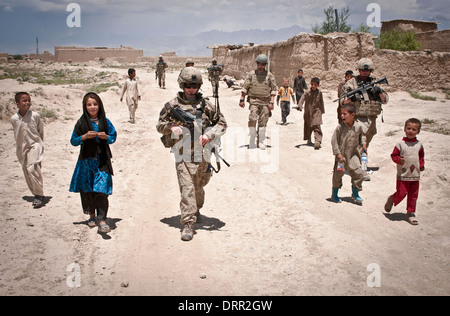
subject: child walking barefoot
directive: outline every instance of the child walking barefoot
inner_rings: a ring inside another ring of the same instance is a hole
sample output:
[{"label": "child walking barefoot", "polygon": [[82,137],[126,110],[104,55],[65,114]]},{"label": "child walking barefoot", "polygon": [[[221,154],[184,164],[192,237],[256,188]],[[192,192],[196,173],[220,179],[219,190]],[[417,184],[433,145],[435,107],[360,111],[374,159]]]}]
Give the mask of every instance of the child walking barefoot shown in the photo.
[{"label": "child walking barefoot", "polygon": [[71,139],[72,146],[81,146],[79,157],[75,168],[70,186],[70,192],[80,192],[82,207],[84,213],[91,216],[87,224],[91,227],[96,227],[95,212],[97,210],[97,219],[99,228],[99,232],[105,233],[110,232],[110,228],[106,223],[107,216],[109,205],[108,196],[112,194],[113,183],[112,182],[113,171],[111,161],[112,156],[109,145],[116,141],[117,135],[115,128],[112,124],[106,117],[102,101],[98,95],[94,93],[87,93],[83,99],[83,114],[76,124]]}]

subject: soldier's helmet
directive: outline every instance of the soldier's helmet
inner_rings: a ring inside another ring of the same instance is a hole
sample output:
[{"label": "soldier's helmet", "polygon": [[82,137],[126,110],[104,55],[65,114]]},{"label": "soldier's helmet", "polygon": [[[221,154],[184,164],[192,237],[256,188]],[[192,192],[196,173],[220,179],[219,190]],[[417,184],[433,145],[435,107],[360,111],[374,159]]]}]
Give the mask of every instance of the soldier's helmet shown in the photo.
[{"label": "soldier's helmet", "polygon": [[217,64],[217,59],[214,58],[212,61],[213,64]]},{"label": "soldier's helmet", "polygon": [[269,61],[267,56],[265,54],[261,54],[257,56],[256,61],[257,63],[268,64],[268,60]]},{"label": "soldier's helmet", "polygon": [[203,83],[201,71],[194,67],[187,67],[182,70],[179,75],[178,80],[179,88],[184,89],[185,84],[196,84],[200,87]]},{"label": "soldier's helmet", "polygon": [[190,64],[194,65],[195,63],[193,59],[192,58],[188,58],[185,63],[186,67],[189,63]]},{"label": "soldier's helmet", "polygon": [[374,65],[371,59],[365,58],[361,58],[357,63],[357,69],[360,70],[367,70],[374,71]]}]

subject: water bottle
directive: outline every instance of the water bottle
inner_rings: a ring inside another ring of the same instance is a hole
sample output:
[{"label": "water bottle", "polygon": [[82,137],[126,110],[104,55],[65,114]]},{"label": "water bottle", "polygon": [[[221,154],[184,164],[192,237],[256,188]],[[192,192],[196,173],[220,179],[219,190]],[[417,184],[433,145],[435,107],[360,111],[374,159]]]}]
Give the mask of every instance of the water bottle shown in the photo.
[{"label": "water bottle", "polygon": [[343,172],[344,170],[344,163],[342,162],[338,162],[337,167],[337,171],[339,172]]},{"label": "water bottle", "polygon": [[361,158],[361,165],[362,171],[367,171],[368,163],[368,157],[366,151],[363,151]]}]

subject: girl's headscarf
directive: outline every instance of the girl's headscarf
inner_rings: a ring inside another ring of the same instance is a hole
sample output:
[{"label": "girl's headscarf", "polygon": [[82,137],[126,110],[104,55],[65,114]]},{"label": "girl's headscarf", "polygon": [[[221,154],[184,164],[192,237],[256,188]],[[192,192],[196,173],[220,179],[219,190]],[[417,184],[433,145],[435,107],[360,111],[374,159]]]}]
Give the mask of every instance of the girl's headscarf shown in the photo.
[{"label": "girl's headscarf", "polygon": [[[92,139],[85,140],[81,146],[79,160],[84,160],[90,158],[99,159],[99,169],[113,175],[113,171],[111,161],[112,155],[107,141],[97,137]],[[88,98],[95,99],[99,106],[98,117],[98,132],[103,132],[107,133],[108,125],[104,108],[103,103],[99,96],[96,93],[90,92],[84,96],[82,104],[83,104],[83,114],[75,126],[75,132],[80,136],[85,134],[89,131],[94,131],[90,116],[86,108]]]}]

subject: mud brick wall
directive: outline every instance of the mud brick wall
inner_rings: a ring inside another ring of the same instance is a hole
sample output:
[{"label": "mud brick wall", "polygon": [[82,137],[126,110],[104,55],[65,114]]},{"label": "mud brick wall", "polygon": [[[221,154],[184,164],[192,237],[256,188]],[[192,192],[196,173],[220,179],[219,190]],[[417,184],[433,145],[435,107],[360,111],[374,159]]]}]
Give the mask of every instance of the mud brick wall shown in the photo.
[{"label": "mud brick wall", "polygon": [[129,62],[135,62],[139,57],[143,57],[143,50],[139,50],[128,48],[90,48],[68,47],[55,47],[55,61],[58,62],[88,62],[97,59],[120,58],[125,58]]},{"label": "mud brick wall", "polygon": [[419,41],[423,44],[422,50],[429,50],[435,52],[450,52],[450,30],[444,30],[442,31],[436,31],[421,33],[417,34]]},{"label": "mud brick wall", "polygon": [[325,89],[337,89],[339,82],[343,81],[345,72],[352,69],[357,74],[356,65],[357,61],[364,57],[371,58],[375,65],[375,77],[380,78],[386,75],[391,85],[387,90],[404,90],[431,91],[439,89],[450,90],[450,86],[447,74],[450,70],[450,53],[422,52],[401,52],[375,49],[373,35],[365,33],[356,34],[334,33],[323,35],[302,33],[288,40],[274,44],[256,45],[234,50],[229,50],[226,45],[216,45],[213,49],[213,57],[226,65],[224,75],[232,76],[239,80],[244,78],[249,71],[256,69],[255,58],[261,53],[267,54],[270,58],[270,70],[275,76],[280,86],[284,77],[290,78],[292,84],[299,68],[304,69],[304,75],[308,83],[313,76],[321,79],[321,87]]}]

